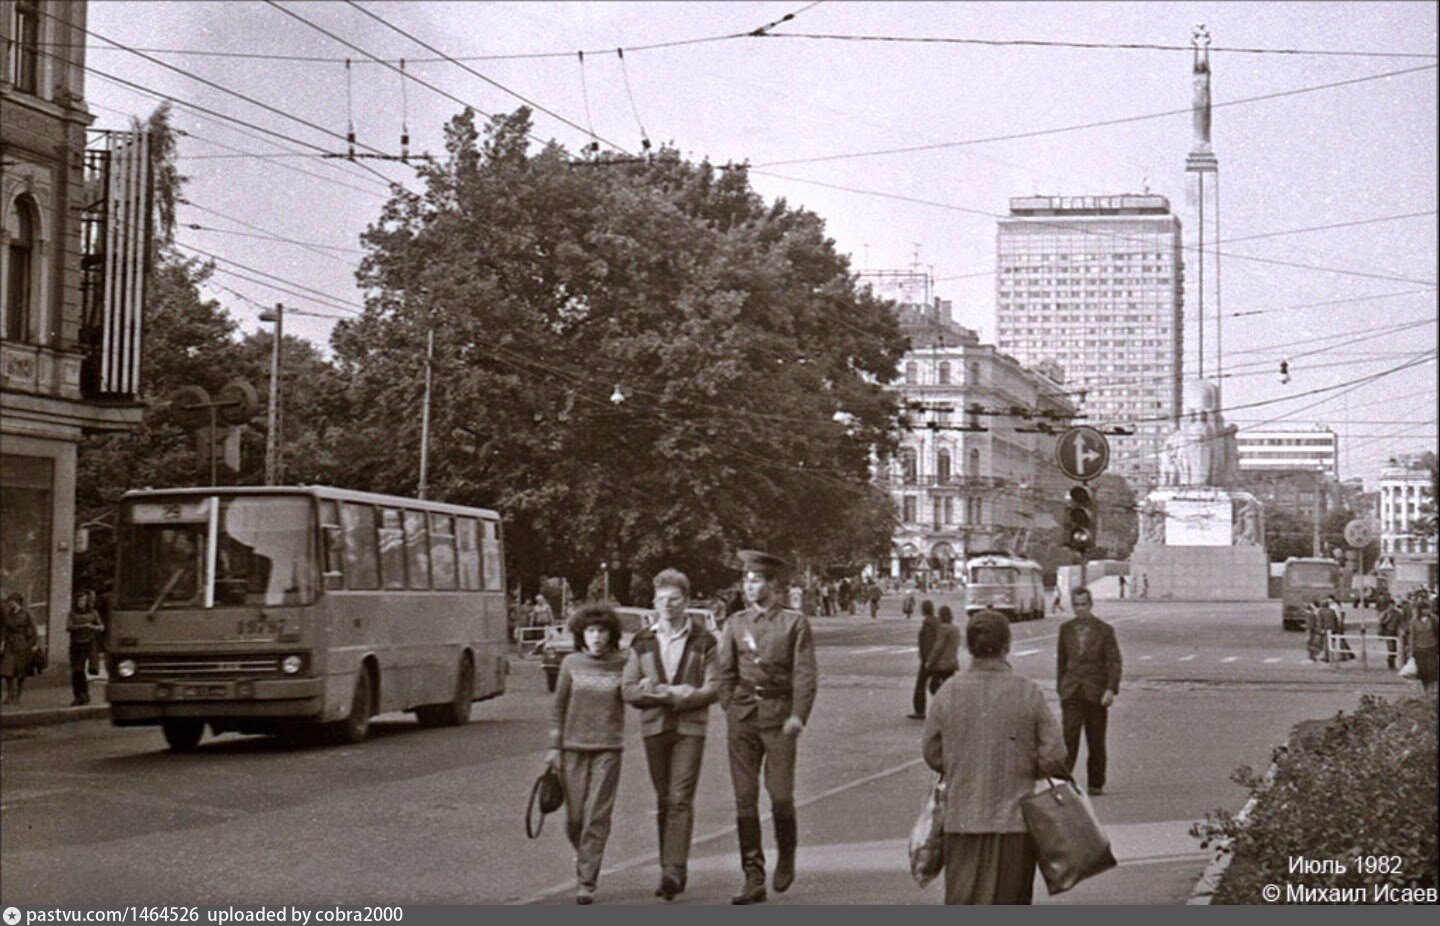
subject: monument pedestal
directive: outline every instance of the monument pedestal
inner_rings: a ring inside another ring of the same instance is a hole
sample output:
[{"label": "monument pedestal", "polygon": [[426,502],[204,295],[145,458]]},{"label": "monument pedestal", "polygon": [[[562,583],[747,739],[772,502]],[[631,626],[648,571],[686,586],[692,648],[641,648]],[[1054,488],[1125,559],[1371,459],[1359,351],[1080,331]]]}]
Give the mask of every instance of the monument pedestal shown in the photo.
[{"label": "monument pedestal", "polygon": [[1130,579],[1152,599],[1204,601],[1254,601],[1267,599],[1269,566],[1263,543],[1263,508],[1253,495],[1207,486],[1159,489],[1148,495],[1141,517],[1141,537],[1130,557]]}]

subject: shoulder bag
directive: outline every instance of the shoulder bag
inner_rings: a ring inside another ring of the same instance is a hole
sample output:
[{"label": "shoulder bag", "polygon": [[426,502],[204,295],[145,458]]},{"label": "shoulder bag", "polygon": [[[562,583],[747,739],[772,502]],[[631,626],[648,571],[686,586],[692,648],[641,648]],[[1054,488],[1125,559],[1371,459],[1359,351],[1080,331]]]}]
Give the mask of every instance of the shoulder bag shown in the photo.
[{"label": "shoulder bag", "polygon": [[525,816],[525,828],[527,837],[533,839],[539,836],[542,830],[545,815],[559,810],[565,803],[564,783],[555,767],[549,764],[536,780],[531,791]]}]

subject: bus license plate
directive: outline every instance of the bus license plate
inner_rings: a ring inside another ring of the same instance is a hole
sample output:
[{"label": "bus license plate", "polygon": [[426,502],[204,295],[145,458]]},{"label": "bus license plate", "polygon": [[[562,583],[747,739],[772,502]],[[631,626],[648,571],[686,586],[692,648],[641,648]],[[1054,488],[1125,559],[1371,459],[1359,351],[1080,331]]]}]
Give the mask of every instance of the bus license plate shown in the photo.
[{"label": "bus license plate", "polygon": [[228,684],[189,684],[177,686],[176,693],[178,698],[199,700],[206,699],[224,699],[232,696],[232,686]]}]

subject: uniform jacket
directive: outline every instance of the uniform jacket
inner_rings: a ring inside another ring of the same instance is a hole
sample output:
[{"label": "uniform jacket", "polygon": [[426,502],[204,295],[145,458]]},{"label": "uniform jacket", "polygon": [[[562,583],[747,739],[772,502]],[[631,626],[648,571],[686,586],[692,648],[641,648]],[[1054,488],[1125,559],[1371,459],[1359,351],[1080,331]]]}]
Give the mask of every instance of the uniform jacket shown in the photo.
[{"label": "uniform jacket", "polygon": [[977,659],[938,690],[928,712],[922,741],[925,763],[942,774],[947,784],[944,814],[945,833],[1026,833],[1019,801],[1032,793],[1037,778],[1064,775],[1066,751],[1059,726],[1038,684],[1014,672],[1003,658]]},{"label": "uniform jacket", "polygon": [[761,729],[777,728],[791,715],[807,722],[816,695],[817,671],[812,633],[807,619],[797,612],[773,604],[763,611],[753,606],[731,616],[726,622],[720,643],[719,662],[719,699],[731,723],[748,722]]},{"label": "uniform jacket", "polygon": [[1077,698],[1093,703],[1099,703],[1105,690],[1118,694],[1121,679],[1122,659],[1113,628],[1108,624],[1092,616],[1087,618],[1071,618],[1060,627],[1057,649],[1057,690],[1062,701]]},{"label": "uniform jacket", "polygon": [[[699,620],[690,618],[688,633],[675,678],[667,677],[661,656],[659,642],[653,629],[646,629],[637,634],[631,642],[630,655],[622,675],[622,697],[626,703],[641,709],[642,737],[673,731],[690,737],[706,735],[709,708],[719,697],[718,643]],[[655,695],[655,685],[688,685],[695,689],[693,693],[677,702]]]}]

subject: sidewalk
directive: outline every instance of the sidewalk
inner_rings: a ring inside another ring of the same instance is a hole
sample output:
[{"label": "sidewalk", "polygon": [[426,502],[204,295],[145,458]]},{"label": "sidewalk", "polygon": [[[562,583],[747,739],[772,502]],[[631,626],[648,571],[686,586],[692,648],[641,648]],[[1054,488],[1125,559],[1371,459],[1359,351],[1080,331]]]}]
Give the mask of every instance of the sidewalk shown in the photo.
[{"label": "sidewalk", "polygon": [[105,676],[91,677],[89,686],[91,701],[87,706],[70,707],[73,698],[68,675],[68,667],[64,670],[52,667],[39,677],[28,679],[19,704],[0,703],[0,730],[104,718],[109,718],[109,708],[104,696]]}]

